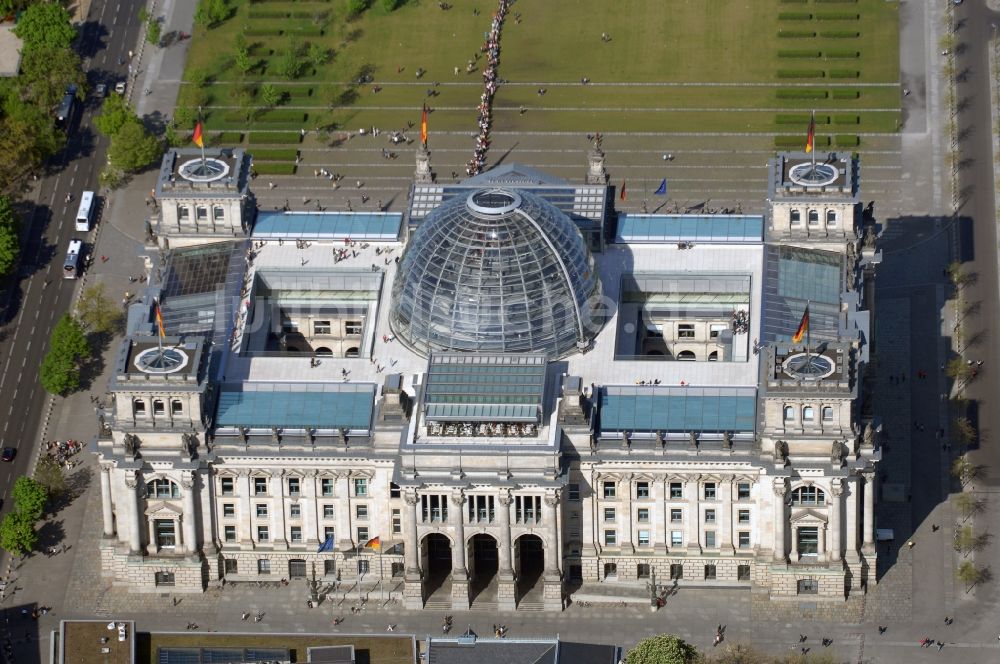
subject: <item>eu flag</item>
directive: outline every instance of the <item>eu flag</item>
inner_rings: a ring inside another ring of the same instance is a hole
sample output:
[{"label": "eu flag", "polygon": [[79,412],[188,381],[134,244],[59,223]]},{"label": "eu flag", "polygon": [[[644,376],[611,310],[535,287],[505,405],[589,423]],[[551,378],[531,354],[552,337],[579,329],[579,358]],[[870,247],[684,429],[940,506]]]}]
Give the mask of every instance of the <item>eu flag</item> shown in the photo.
[{"label": "eu flag", "polygon": [[656,195],[667,195],[667,183],[665,178],[664,178],[658,188],[654,193]]},{"label": "eu flag", "polygon": [[318,553],[328,552],[333,551],[334,546],[333,541],[333,536],[328,536],[322,544],[321,543],[318,549]]}]

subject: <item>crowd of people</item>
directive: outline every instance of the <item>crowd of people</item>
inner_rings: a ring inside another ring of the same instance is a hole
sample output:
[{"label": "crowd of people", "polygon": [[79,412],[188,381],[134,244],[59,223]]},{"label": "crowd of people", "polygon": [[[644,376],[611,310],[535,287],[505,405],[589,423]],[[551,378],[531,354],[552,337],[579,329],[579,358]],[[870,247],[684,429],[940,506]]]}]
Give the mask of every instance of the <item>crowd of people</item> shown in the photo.
[{"label": "crowd of people", "polygon": [[498,8],[492,17],[490,30],[486,34],[481,50],[487,57],[487,63],[483,71],[484,85],[484,91],[481,96],[481,102],[477,108],[479,115],[478,120],[479,130],[476,140],[476,145],[473,158],[467,163],[466,172],[469,176],[477,175],[483,170],[490,141],[489,136],[492,118],[492,103],[498,85],[497,70],[500,50],[499,46],[500,32],[510,4],[510,0],[499,0]]},{"label": "crowd of people", "polygon": [[81,451],[83,447],[83,443],[75,440],[68,440],[66,441],[50,441],[46,443],[46,454],[52,457],[62,466],[67,469],[71,469],[76,463],[69,458]]}]

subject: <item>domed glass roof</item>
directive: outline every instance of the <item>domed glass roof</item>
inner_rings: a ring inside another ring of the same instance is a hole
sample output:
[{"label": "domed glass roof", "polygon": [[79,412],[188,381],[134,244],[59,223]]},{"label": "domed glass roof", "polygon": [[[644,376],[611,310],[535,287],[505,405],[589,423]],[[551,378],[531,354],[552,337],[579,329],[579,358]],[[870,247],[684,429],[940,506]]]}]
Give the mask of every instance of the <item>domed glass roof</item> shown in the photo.
[{"label": "domed glass roof", "polygon": [[546,352],[552,360],[588,345],[604,320],[594,311],[602,292],[588,247],[573,221],[556,207],[526,190],[484,189],[447,201],[428,215],[415,232],[402,257],[393,288],[389,323],[400,340],[421,354],[437,351]]}]

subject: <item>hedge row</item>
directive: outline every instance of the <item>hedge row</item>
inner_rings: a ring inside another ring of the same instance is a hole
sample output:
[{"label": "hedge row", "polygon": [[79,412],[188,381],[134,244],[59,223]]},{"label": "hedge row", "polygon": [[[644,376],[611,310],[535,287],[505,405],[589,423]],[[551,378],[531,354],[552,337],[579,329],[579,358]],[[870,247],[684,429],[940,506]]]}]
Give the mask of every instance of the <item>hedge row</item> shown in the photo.
[{"label": "hedge row", "polygon": [[860,76],[860,72],[856,70],[837,69],[829,70],[829,77],[842,79],[847,78],[857,78]]},{"label": "hedge row", "polygon": [[860,57],[860,52],[852,49],[832,49],[823,52],[823,56],[828,59],[852,59]]},{"label": "hedge row", "polygon": [[856,4],[858,0],[814,0],[817,4],[822,3],[833,3]]},{"label": "hedge row", "polygon": [[[804,148],[804,138],[800,136],[774,136],[774,146],[780,148],[799,147],[800,149]],[[814,146],[817,147],[829,146],[831,140],[826,136],[814,136]]]},{"label": "hedge row", "polygon": [[280,36],[283,32],[282,28],[270,27],[248,27],[250,26],[244,28],[244,34],[250,36]]},{"label": "hedge row", "polygon": [[[251,9],[248,13],[249,18],[254,19],[312,19],[316,16],[317,12],[303,10],[295,11],[257,9]],[[327,10],[320,10],[324,12]]]},{"label": "hedge row", "polygon": [[822,56],[821,52],[814,50],[778,50],[778,58],[818,58]]},{"label": "hedge row", "polygon": [[[776,124],[808,125],[812,116],[808,114],[778,114],[776,117]],[[830,118],[825,115],[819,115],[814,117],[817,125],[829,124]]]},{"label": "hedge row", "polygon": [[778,20],[789,21],[811,20],[812,14],[805,12],[781,12],[778,15]]},{"label": "hedge row", "polygon": [[292,148],[286,149],[263,149],[255,150],[251,153],[255,161],[295,161],[299,154],[299,150]]},{"label": "hedge row", "polygon": [[860,33],[856,31],[846,30],[832,30],[820,32],[820,37],[825,38],[832,38],[836,39],[841,38],[856,38],[860,36]]},{"label": "hedge row", "polygon": [[297,167],[295,163],[268,162],[259,164],[255,162],[253,168],[258,174],[273,175],[294,175],[296,171]]},{"label": "hedge row", "polygon": [[814,18],[821,21],[826,20],[860,20],[860,14],[845,12],[829,12],[827,13],[817,13]]},{"label": "hedge row", "polygon": [[855,125],[860,124],[860,117],[856,115],[834,115],[833,120],[834,124],[842,125],[847,124]]},{"label": "hedge row", "polygon": [[835,143],[837,147],[855,147],[860,144],[860,140],[858,136],[854,135],[837,135],[835,138]]},{"label": "hedge row", "polygon": [[804,4],[809,0],[781,0],[779,1],[783,4]]},{"label": "hedge row", "polygon": [[248,27],[244,28],[244,34],[248,36],[279,36],[286,35],[309,36],[322,36],[326,33],[323,29],[315,26],[303,25],[303,26],[279,28],[273,27]]},{"label": "hedge row", "polygon": [[860,96],[860,91],[856,90],[846,89],[834,89],[831,95],[833,99],[838,99],[842,100],[847,99],[858,99]]},{"label": "hedge row", "polygon": [[302,140],[299,132],[288,131],[290,132],[251,132],[249,139],[249,144],[254,145],[297,144]]},{"label": "hedge row", "polygon": [[779,69],[777,72],[777,78],[823,78],[826,73],[822,70],[797,70]]},{"label": "hedge row", "polygon": [[276,89],[282,94],[287,96],[292,99],[299,99],[313,96],[314,90],[312,87],[302,86],[290,86],[286,87],[282,86],[277,86]]},{"label": "hedge row", "polygon": [[224,131],[209,135],[209,144],[215,146],[233,144],[240,144],[243,140],[243,135],[241,132],[233,131]]},{"label": "hedge row", "polygon": [[802,88],[794,88],[792,89],[778,89],[776,93],[777,99],[825,99],[829,96],[827,90]]},{"label": "hedge row", "polygon": [[812,31],[790,30],[779,29],[778,34],[778,38],[812,38],[816,36],[816,33]]}]

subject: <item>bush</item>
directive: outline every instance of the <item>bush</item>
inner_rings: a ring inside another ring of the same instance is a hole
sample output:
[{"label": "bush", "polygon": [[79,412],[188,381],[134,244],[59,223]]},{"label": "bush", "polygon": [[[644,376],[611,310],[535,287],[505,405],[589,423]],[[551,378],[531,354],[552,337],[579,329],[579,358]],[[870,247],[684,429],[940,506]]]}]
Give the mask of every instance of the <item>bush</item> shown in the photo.
[{"label": "bush", "polygon": [[846,12],[828,12],[824,13],[818,13],[814,16],[816,20],[857,20],[860,18],[860,14]]},{"label": "bush", "polygon": [[236,131],[224,131],[210,135],[208,141],[210,145],[214,146],[236,144],[241,144],[243,140],[243,133]]},{"label": "bush", "polygon": [[777,78],[823,78],[826,73],[822,70],[794,70],[782,69],[777,71]]},{"label": "bush", "polygon": [[299,132],[255,131],[249,135],[249,145],[299,144],[301,137]]},{"label": "bush", "polygon": [[844,100],[845,99],[858,99],[860,96],[860,91],[849,89],[834,89],[832,92],[832,98]]},{"label": "bush", "polygon": [[244,34],[250,36],[279,36],[283,34],[283,29],[276,27],[249,27],[244,29]]},{"label": "bush", "polygon": [[[795,148],[804,149],[805,141],[805,137],[797,135],[795,136],[774,136],[774,144],[776,148]],[[816,148],[829,146],[829,137],[825,136],[814,136],[814,144]]]},{"label": "bush", "polygon": [[842,38],[856,38],[860,36],[860,32],[849,30],[830,30],[820,32],[820,37],[825,38],[837,39]]},{"label": "bush", "polygon": [[254,119],[259,122],[269,123],[280,122],[305,122],[308,118],[308,114],[300,110],[286,109],[275,109],[262,112]]},{"label": "bush", "polygon": [[776,93],[777,99],[825,99],[829,96],[826,90],[802,88],[793,88],[791,89],[778,89]]},{"label": "bush", "polygon": [[824,3],[829,3],[833,4],[834,3],[855,4],[858,0],[814,0],[817,4]]},{"label": "bush", "polygon": [[812,14],[805,12],[781,12],[777,15],[779,20],[788,21],[796,21],[809,20],[812,18]]},{"label": "bush", "polygon": [[284,11],[280,11],[265,9],[250,9],[247,16],[251,19],[285,19],[291,16],[290,12]]},{"label": "bush", "polygon": [[260,161],[293,161],[299,156],[299,151],[293,148],[287,149],[265,149],[253,150],[251,154],[255,162]]},{"label": "bush", "polygon": [[778,58],[817,58],[821,57],[821,52],[814,50],[778,50]]},{"label": "bush", "polygon": [[273,162],[255,163],[253,167],[258,174],[269,175],[294,175],[296,171],[297,167],[295,163]]},{"label": "bush", "polygon": [[808,1],[806,0],[781,0],[779,1],[783,4],[804,4]]},{"label": "bush", "polygon": [[836,78],[840,79],[851,78],[860,78],[860,72],[856,70],[838,69],[832,69],[828,72],[830,78]]},{"label": "bush", "polygon": [[860,57],[860,52],[852,49],[833,49],[824,51],[823,56],[828,59],[851,59]]},{"label": "bush", "polygon": [[835,143],[837,147],[855,147],[859,145],[860,141],[859,137],[855,135],[837,135],[835,138]]},{"label": "bush", "polygon": [[812,31],[794,30],[789,30],[779,29],[778,34],[778,38],[812,38],[816,36],[816,33]]},{"label": "bush", "polygon": [[845,124],[856,125],[860,123],[860,119],[858,115],[833,115],[833,124],[843,125]]},{"label": "bush", "polygon": [[348,0],[347,5],[349,15],[356,16],[368,8],[369,0]]},{"label": "bush", "polygon": [[292,99],[299,99],[308,98],[313,96],[314,90],[312,87],[302,86],[279,86],[276,87],[280,93]]},{"label": "bush", "polygon": [[286,27],[285,34],[301,36],[323,36],[325,33],[324,29],[320,27],[312,25],[300,25],[296,26]]}]

